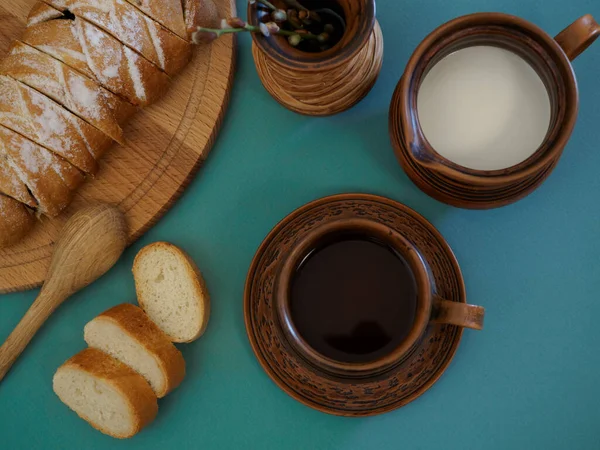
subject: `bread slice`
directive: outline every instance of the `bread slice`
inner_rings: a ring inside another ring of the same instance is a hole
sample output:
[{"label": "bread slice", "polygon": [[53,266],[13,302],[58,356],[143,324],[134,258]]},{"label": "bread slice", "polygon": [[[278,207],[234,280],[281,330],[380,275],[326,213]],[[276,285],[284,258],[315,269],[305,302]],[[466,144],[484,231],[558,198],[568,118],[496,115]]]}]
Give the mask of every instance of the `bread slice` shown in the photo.
[{"label": "bread slice", "polygon": [[88,348],[69,359],[58,369],[53,378],[53,389],[60,399],[64,403],[92,426],[105,434],[118,438],[129,438],[136,434],[156,417],[158,410],[157,399],[150,386],[144,378],[126,365],[99,350]]},{"label": "bread slice", "polygon": [[0,193],[0,248],[9,246],[17,242],[29,232],[35,223],[34,214],[21,203]]},{"label": "bread slice", "polygon": [[139,252],[134,261],[133,272],[138,300],[140,305],[148,315],[169,337],[173,342],[191,342],[203,334],[207,326],[210,313],[210,304],[209,295],[200,271],[190,257],[183,251],[177,247],[167,242],[156,242],[145,247]]},{"label": "bread slice", "polygon": [[101,314],[87,324],[84,329],[84,338],[89,347],[96,348],[109,354],[113,357],[126,364],[144,377],[149,383],[158,398],[162,398],[179,385],[185,376],[185,362],[181,352],[174,347],[170,340],[146,314],[137,306],[125,303],[114,307]]}]

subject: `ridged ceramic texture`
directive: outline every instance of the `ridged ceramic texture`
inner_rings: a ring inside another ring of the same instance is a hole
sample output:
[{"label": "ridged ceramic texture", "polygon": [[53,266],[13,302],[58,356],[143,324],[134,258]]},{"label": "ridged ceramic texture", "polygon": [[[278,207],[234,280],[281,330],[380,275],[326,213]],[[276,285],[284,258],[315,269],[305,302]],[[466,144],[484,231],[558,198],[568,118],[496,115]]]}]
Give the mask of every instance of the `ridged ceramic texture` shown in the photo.
[{"label": "ridged ceramic texture", "polygon": [[383,35],[379,25],[376,21],[368,42],[358,53],[344,64],[333,68],[325,67],[319,71],[311,72],[299,72],[291,68],[279,64],[268,57],[255,43],[252,47],[253,55],[258,74],[264,87],[274,99],[287,108],[298,113],[313,116],[325,116],[340,113],[354,106],[369,93],[376,81],[380,72],[383,60]]},{"label": "ridged ceramic texture", "polygon": [[[283,106],[298,113],[313,116],[324,116],[336,114],[349,109],[366,96],[373,86],[381,69],[383,58],[383,34],[375,17],[376,11],[375,0],[335,0],[345,19],[345,31],[340,41],[331,48],[322,52],[305,52],[289,45],[285,36],[275,36],[265,37],[260,34],[253,34],[253,55],[258,74],[266,90]],[[248,8],[249,22],[256,26],[261,20],[263,9],[251,4]],[[275,6],[287,9],[283,0],[273,0]]]}]

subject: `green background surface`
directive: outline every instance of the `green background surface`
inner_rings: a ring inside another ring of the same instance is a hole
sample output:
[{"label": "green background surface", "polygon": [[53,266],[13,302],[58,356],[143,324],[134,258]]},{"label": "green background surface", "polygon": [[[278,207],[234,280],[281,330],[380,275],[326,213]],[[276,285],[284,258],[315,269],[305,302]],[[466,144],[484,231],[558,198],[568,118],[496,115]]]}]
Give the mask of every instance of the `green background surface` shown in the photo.
[{"label": "green background surface", "polygon": [[[600,315],[600,148],[600,42],[592,47],[574,62],[581,95],[580,121],[556,171],[538,191],[515,205],[492,211],[464,211],[438,203],[419,191],[398,166],[389,143],[387,121],[389,100],[410,54],[425,35],[443,22],[466,13],[495,10],[520,15],[554,35],[579,16],[589,12],[600,18],[599,0],[541,1],[513,0],[378,0],[378,15],[385,37],[385,59],[380,78],[370,95],[353,110],[328,119],[305,118],[283,109],[264,91],[254,69],[248,35],[239,40],[239,64],[230,107],[221,134],[205,167],[165,218],[129,250],[110,273],[63,305],[40,331],[0,386],[0,449],[76,448],[81,449],[242,449],[600,449],[600,334],[597,322]],[[288,213],[307,202],[325,195],[355,191],[379,194],[401,201],[427,217],[444,235],[455,252],[464,274],[469,301],[486,307],[486,326],[483,332],[466,331],[456,356],[444,375],[425,395],[400,410],[378,417],[359,419],[332,417],[308,408],[288,397],[265,374],[254,357],[245,334],[242,305],[244,281],[253,254],[269,230]],[[160,401],[158,419],[134,439],[120,442],[95,431],[60,402],[51,390],[51,378],[58,365],[83,348],[82,327],[97,314],[118,303],[135,301],[131,269],[133,257],[143,245],[165,239],[185,248],[202,268],[212,295],[213,312],[207,334],[195,343],[180,347],[188,363],[188,378],[173,394]],[[38,291],[0,297],[0,341],[5,338],[29,307]],[[245,11],[245,0],[238,0],[239,11]]]}]

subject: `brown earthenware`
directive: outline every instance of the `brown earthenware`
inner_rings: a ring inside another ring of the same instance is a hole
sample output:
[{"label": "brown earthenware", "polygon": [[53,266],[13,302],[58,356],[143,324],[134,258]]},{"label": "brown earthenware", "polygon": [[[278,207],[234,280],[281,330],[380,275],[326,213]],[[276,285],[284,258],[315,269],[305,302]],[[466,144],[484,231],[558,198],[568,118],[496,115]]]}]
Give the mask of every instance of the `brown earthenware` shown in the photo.
[{"label": "brown earthenware", "polygon": [[[365,97],[373,86],[380,72],[383,58],[383,36],[379,25],[375,19],[375,0],[332,0],[344,14],[346,22],[346,29],[340,41],[330,49],[322,52],[306,52],[291,46],[284,36],[272,36],[268,37],[258,34],[253,34],[253,54],[258,74],[266,90],[283,106],[298,113],[314,116],[323,116],[335,114],[349,109]],[[259,25],[263,11],[257,3],[248,7],[248,16],[251,25]],[[277,7],[286,8],[284,0],[275,0],[271,2]]]},{"label": "brown earthenware", "polygon": [[[308,204],[293,212],[275,227],[261,245],[250,267],[245,290],[244,309],[247,332],[254,352],[268,375],[289,395],[310,407],[332,414],[350,416],[365,416],[383,413],[405,405],[425,392],[442,374],[456,351],[465,325],[480,329],[483,321],[483,308],[466,305],[463,279],[454,255],[439,232],[421,216],[406,206],[385,198],[362,194],[345,194],[325,198]],[[341,231],[361,231],[385,241],[406,259],[414,273],[418,288],[417,318],[409,335],[396,349],[380,359],[367,363],[344,363],[327,358],[314,350],[304,341],[295,328],[289,312],[289,284],[298,262],[306,256],[306,251],[325,237]]]},{"label": "brown earthenware", "polygon": [[463,208],[474,209],[484,209],[495,208],[509,205],[527,196],[537,189],[550,174],[560,159],[555,159],[550,165],[539,173],[522,182],[492,191],[482,190],[475,186],[463,186],[450,179],[437,177],[435,173],[425,170],[406,154],[401,161],[404,168],[409,177],[419,188],[430,196],[444,203]]},{"label": "brown earthenware", "polygon": [[[348,377],[374,376],[400,363],[411,354],[430,322],[451,324],[468,328],[482,329],[484,312],[481,307],[443,300],[434,293],[430,277],[429,265],[422,257],[418,248],[395,229],[372,219],[353,214],[348,216],[338,216],[334,220],[314,226],[311,230],[303,234],[283,256],[280,269],[275,284],[275,299],[279,320],[289,342],[299,354],[323,371],[333,376]],[[306,342],[296,328],[291,313],[291,296],[292,282],[298,268],[313,250],[322,246],[324,242],[341,235],[358,235],[369,237],[391,248],[407,262],[415,279],[417,287],[417,307],[416,316],[408,335],[398,346],[386,355],[368,363],[352,363],[342,362],[323,356]]]},{"label": "brown earthenware", "polygon": [[[411,179],[424,191],[438,200],[458,207],[482,209],[504,206],[528,195],[546,179],[558,161],[575,125],[578,109],[578,93],[576,80],[570,61],[576,57],[600,35],[600,27],[589,14],[582,17],[564,30],[554,39],[536,26],[520,18],[500,13],[479,13],[461,17],[444,24],[424,39],[414,52],[396,89],[390,107],[390,134],[395,151],[400,163]],[[552,113],[550,126],[544,141],[536,152],[524,161],[506,169],[486,171],[463,167],[439,155],[425,137],[419,123],[417,108],[417,97],[420,84],[433,65],[452,52],[475,45],[497,46],[514,52],[530,63],[545,84],[549,95]]]}]

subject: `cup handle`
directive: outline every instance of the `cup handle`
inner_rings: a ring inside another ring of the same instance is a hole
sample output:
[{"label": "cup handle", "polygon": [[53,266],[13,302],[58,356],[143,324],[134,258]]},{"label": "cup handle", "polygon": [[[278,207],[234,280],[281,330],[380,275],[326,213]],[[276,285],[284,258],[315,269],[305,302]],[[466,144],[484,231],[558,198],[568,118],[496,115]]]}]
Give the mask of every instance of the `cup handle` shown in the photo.
[{"label": "cup handle", "polygon": [[431,322],[438,323],[449,324],[477,330],[482,330],[483,328],[485,309],[479,306],[445,300],[436,296],[433,303]]},{"label": "cup handle", "polygon": [[600,26],[590,14],[587,14],[578,19],[558,34],[555,38],[556,42],[561,46],[568,58],[572,61],[591,45],[600,35]]}]

